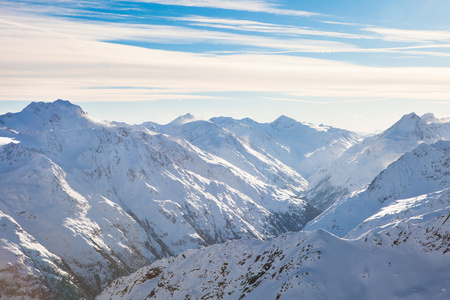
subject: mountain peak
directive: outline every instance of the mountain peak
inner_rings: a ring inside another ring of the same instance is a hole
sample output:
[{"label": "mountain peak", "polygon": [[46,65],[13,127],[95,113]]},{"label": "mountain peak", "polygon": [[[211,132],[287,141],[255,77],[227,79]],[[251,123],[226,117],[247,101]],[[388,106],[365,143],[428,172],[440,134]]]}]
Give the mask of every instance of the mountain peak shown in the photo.
[{"label": "mountain peak", "polygon": [[86,114],[80,106],[72,104],[71,102],[66,100],[59,99],[53,102],[33,102],[28,105],[22,112],[32,112],[36,114],[54,113],[61,112],[77,115],[79,117],[86,115]]},{"label": "mountain peak", "polygon": [[287,123],[285,122],[297,122],[292,118],[288,117],[284,115],[282,115],[278,117],[274,122],[274,123],[276,122],[280,123],[279,122]]},{"label": "mountain peak", "polygon": [[404,118],[408,118],[415,119],[420,118],[415,112],[411,112],[411,113],[403,115],[402,118],[402,119]]},{"label": "mountain peak", "polygon": [[257,122],[252,119],[248,117],[241,119],[241,123],[242,122],[246,124],[258,124]]},{"label": "mountain peak", "polygon": [[416,113],[412,112],[413,113],[406,114],[401,117],[400,120],[395,123],[392,127],[397,126],[404,126],[410,124],[414,124],[417,122],[423,121]]},{"label": "mountain peak", "polygon": [[284,115],[282,115],[279,117],[274,121],[270,124],[274,127],[285,127],[283,128],[291,127],[299,122],[291,118]]},{"label": "mountain peak", "polygon": [[92,118],[80,107],[71,103],[71,102],[59,99],[53,102],[32,102],[20,112],[16,113],[10,113],[0,116],[0,123],[19,131],[34,128],[36,131],[44,128],[54,129],[52,128],[68,128],[86,123],[87,119],[92,121]]},{"label": "mountain peak", "polygon": [[166,125],[169,126],[177,126],[182,125],[189,122],[193,121],[197,119],[195,116],[190,113],[187,113],[187,114],[180,116],[175,119]]},{"label": "mountain peak", "polygon": [[397,140],[402,139],[407,139],[412,136],[419,140],[425,141],[436,140],[440,138],[439,133],[434,129],[427,126],[426,122],[413,112],[405,115],[398,121],[384,132],[382,135],[391,139]]}]

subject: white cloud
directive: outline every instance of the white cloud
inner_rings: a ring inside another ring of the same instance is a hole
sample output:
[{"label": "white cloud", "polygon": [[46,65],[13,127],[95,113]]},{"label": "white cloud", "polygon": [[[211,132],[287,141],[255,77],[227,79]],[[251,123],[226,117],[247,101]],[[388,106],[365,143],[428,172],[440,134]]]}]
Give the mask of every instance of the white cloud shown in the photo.
[{"label": "white cloud", "polygon": [[320,20],[319,21],[319,22],[327,24],[339,25],[348,26],[368,26],[363,24],[358,23],[342,22],[336,21]]},{"label": "white cloud", "polygon": [[230,29],[244,31],[270,33],[293,36],[304,36],[302,35],[315,36],[330,37],[352,39],[372,39],[374,38],[367,35],[360,35],[347,33],[316,30],[294,26],[289,26],[266,23],[254,21],[205,17],[201,16],[189,16],[185,17],[169,18],[173,20],[190,22],[190,25],[210,27],[215,28]]},{"label": "white cloud", "polygon": [[313,104],[326,105],[332,103],[329,101],[317,101],[309,100],[297,99],[289,98],[271,97],[262,97],[260,98],[277,101],[292,102],[304,103]]},{"label": "white cloud", "polygon": [[353,114],[354,117],[362,120],[369,120],[369,118],[367,118],[367,117],[356,114]]},{"label": "white cloud", "polygon": [[[118,1],[101,1],[97,0],[89,1],[67,0],[60,1],[50,0],[42,0],[38,1],[28,0],[23,0],[19,2],[10,0],[5,0],[0,3],[0,7],[6,10],[10,10],[35,13],[64,15],[69,16],[82,16],[88,14],[91,16],[107,16],[113,18],[119,18],[122,16],[116,12],[121,11],[125,16],[127,11],[140,9],[133,4],[148,3],[174,6],[197,7],[230,10],[253,12],[304,17],[321,16],[320,13],[289,9],[284,9],[278,4],[272,1],[256,0],[131,0],[123,5],[115,5]],[[116,13],[103,12],[97,9],[106,10],[113,7]]]},{"label": "white cloud", "polygon": [[434,30],[407,30],[403,29],[383,28],[369,27],[364,30],[377,34],[379,38],[390,41],[399,42],[416,42],[420,43],[425,42],[446,42],[450,41],[450,31]]},{"label": "white cloud", "polygon": [[325,41],[309,39],[286,39],[228,33],[224,32],[194,29],[186,27],[176,26],[151,25],[129,24],[122,24],[99,22],[90,22],[78,23],[67,21],[60,19],[48,19],[42,20],[37,18],[23,17],[14,17],[13,21],[4,18],[0,20],[4,25],[0,27],[4,30],[3,35],[7,35],[12,33],[15,35],[20,34],[20,28],[53,33],[57,35],[75,39],[95,41],[133,41],[148,42],[170,44],[182,44],[207,43],[224,44],[265,48],[285,51],[306,52],[324,52],[349,51],[357,48],[349,44],[331,41]]},{"label": "white cloud", "polygon": [[[388,101],[388,99],[386,98],[373,98],[369,96],[365,99],[353,99],[341,100],[337,99],[329,100],[323,101],[325,100],[306,100],[299,98],[291,98],[269,97],[262,97],[260,98],[271,100],[280,101],[293,102],[313,104],[317,105],[340,104],[352,103],[367,102],[377,102]],[[305,94],[301,93],[290,93],[287,95],[296,96],[305,96]],[[337,95],[333,96],[329,98],[344,98],[349,96],[347,96],[341,97]],[[308,97],[316,97],[318,96],[311,95]]]},{"label": "white cloud", "polygon": [[318,13],[295,10],[285,9],[279,8],[279,6],[273,3],[267,1],[255,0],[135,0],[135,2],[140,2],[153,3],[167,5],[187,6],[196,7],[201,7],[244,11],[269,13],[273,14],[284,15],[300,16],[305,17],[316,16],[321,15]]}]

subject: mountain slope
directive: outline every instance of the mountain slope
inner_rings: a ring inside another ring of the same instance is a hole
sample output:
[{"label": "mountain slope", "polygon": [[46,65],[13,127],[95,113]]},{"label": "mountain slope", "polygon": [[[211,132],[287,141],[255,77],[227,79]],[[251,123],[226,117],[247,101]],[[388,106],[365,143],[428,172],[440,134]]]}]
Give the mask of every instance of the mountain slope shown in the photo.
[{"label": "mountain slope", "polygon": [[67,299],[78,299],[84,295],[77,287],[78,284],[70,274],[68,268],[59,257],[49,252],[21,227],[14,219],[0,211],[0,231],[2,238],[0,241],[0,287],[1,295],[11,300],[16,297],[34,299],[56,299],[61,296]]},{"label": "mountain slope", "polygon": [[367,218],[378,212],[382,208],[396,200],[409,198],[431,193],[450,187],[450,141],[440,141],[434,144],[422,144],[413,151],[405,154],[399,159],[379,174],[370,184],[367,188],[343,198],[337,201],[318,217],[307,225],[305,230],[323,229],[339,236],[343,236]]},{"label": "mountain slope", "polygon": [[382,232],[388,228],[397,226],[403,223],[410,222],[414,219],[423,218],[427,215],[438,214],[445,215],[450,213],[449,209],[450,203],[450,187],[443,190],[406,199],[397,200],[391,204],[382,208],[376,213],[365,220],[345,235],[346,238],[356,238],[368,233]]},{"label": "mountain slope", "polygon": [[76,277],[87,295],[94,293],[103,287],[114,277],[126,274],[149,262],[157,257],[144,245],[146,234],[142,228],[135,226],[135,221],[110,201],[97,195],[85,197],[73,189],[68,182],[66,173],[57,165],[45,156],[32,149],[27,149],[17,145],[10,144],[1,149],[0,158],[2,169],[8,171],[0,175],[0,188],[2,192],[0,199],[0,209],[15,219],[46,250],[60,257],[66,265],[70,267],[70,275]]},{"label": "mountain slope", "polygon": [[[194,251],[187,251],[174,258],[160,260],[126,277],[118,278],[97,299],[146,299],[150,298],[191,299],[292,299],[297,298],[318,299],[447,299],[450,295],[450,281],[447,275],[450,268],[450,221],[450,141],[440,141],[431,145],[423,144],[403,156],[378,175],[367,188],[353,196],[337,202],[301,232],[286,234],[269,241],[239,240]],[[340,238],[323,230],[312,230],[314,226],[327,229],[346,238]]]},{"label": "mountain slope", "polygon": [[359,190],[369,183],[383,170],[391,163],[397,160],[401,155],[412,150],[422,143],[426,143],[430,144],[442,139],[441,135],[433,128],[429,126],[419,117],[416,114],[412,113],[402,117],[399,121],[381,134],[367,138],[363,141],[349,148],[337,159],[318,171],[310,177],[310,186],[308,190],[304,195],[305,199],[317,208],[324,210],[335,201],[352,192]]},{"label": "mountain slope", "polygon": [[448,278],[450,247],[450,223],[446,222],[448,218],[449,207],[447,202],[446,212],[424,214],[421,218],[413,218],[375,233],[369,233],[355,240],[341,239],[324,231],[300,232],[283,235],[268,242],[249,240],[233,241],[199,250],[185,252],[175,258],[159,260],[129,276],[117,279],[97,299],[271,299],[294,299],[298,298],[313,299],[447,299],[450,295],[450,282]]},{"label": "mountain slope", "polygon": [[239,138],[227,130],[209,121],[196,121],[184,123],[180,125],[173,125],[180,123],[174,121],[160,128],[159,132],[175,137],[181,138],[209,153],[213,154],[221,158],[249,174],[256,177],[260,180],[267,184],[273,184],[281,188],[293,191],[295,195],[307,189],[307,181],[293,169],[267,154],[262,150],[253,145],[247,141]]}]

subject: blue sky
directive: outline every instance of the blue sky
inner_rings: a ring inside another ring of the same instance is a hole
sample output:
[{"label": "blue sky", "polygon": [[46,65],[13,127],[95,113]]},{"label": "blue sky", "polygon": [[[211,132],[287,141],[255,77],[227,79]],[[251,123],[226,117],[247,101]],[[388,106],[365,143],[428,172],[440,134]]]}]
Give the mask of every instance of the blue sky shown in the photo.
[{"label": "blue sky", "polygon": [[0,113],[20,110],[31,101],[51,101],[61,98],[80,105],[95,118],[140,123],[149,120],[165,124],[177,116],[189,112],[201,118],[223,115],[237,118],[250,117],[261,122],[270,122],[282,114],[302,121],[326,124],[353,130],[368,131],[384,129],[404,114],[414,111],[419,114],[433,112],[439,117],[450,117],[450,0],[415,1],[353,1],[275,1],[255,0],[237,1],[200,0],[76,1],[15,1],[3,0],[0,5]]}]

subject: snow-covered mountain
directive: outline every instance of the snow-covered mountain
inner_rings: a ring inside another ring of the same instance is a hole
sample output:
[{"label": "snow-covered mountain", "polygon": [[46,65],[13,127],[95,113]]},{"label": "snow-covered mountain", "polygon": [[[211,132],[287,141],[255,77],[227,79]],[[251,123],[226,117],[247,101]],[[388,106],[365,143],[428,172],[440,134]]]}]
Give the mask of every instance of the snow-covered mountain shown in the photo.
[{"label": "snow-covered mountain", "polygon": [[237,120],[226,117],[212,118],[210,121],[226,129],[241,139],[245,140],[264,152],[291,167],[307,179],[314,171],[339,157],[346,149],[360,141],[361,137],[355,133],[345,130],[322,125],[317,125],[299,122],[285,116],[281,116],[272,123],[259,123],[247,118],[241,120]]},{"label": "snow-covered mountain", "polygon": [[342,238],[323,230],[315,230],[286,234],[270,241],[238,240],[197,250],[186,251],[174,258],[160,260],[126,277],[118,278],[97,299],[295,299],[299,298],[312,299],[448,299],[450,295],[450,281],[448,275],[450,268],[450,185],[450,141],[440,141],[434,144],[422,144],[413,151],[404,155],[375,178],[368,189],[334,204],[307,229],[312,227],[323,228],[346,237]]},{"label": "snow-covered mountain", "polygon": [[[281,188],[286,188],[292,190],[298,195],[304,195],[308,185],[307,179],[310,175],[336,160],[350,147],[359,143],[363,140],[358,134],[329,126],[298,122],[285,116],[280,117],[271,123],[260,123],[248,118],[238,120],[227,117],[212,118],[208,121],[200,120],[190,114],[186,114],[165,125],[147,122],[141,125],[151,130],[186,140],[205,151],[213,154],[267,183],[274,183]],[[318,205],[320,209],[325,208]],[[316,204],[312,198],[312,203]]]},{"label": "snow-covered mountain", "polygon": [[[356,281],[354,288],[342,292],[342,298],[399,295],[413,296],[420,291],[433,298],[448,296],[446,282],[436,274],[430,279],[445,285],[423,290],[413,266],[404,266],[402,262],[407,259],[420,260],[427,275],[440,270],[436,262],[448,244],[446,215],[449,201],[449,146],[448,137],[449,122],[428,114],[420,118],[414,114],[407,115],[382,134],[362,140],[357,134],[327,126],[302,123],[283,116],[271,123],[258,123],[250,119],[237,120],[223,117],[202,121],[189,114],[178,118],[166,125],[149,122],[139,125],[94,120],[78,106],[59,100],[52,103],[32,103],[19,113],[10,113],[0,116],[0,296],[8,298],[73,299],[92,298],[117,278],[121,277],[101,297],[138,298],[145,294],[157,297],[210,297],[241,298],[244,294],[251,298],[288,298],[300,292],[310,298],[328,298],[323,286],[330,284],[337,288]],[[320,231],[301,232],[277,237],[289,231],[298,231],[321,212],[299,196],[303,195],[320,209],[350,191],[354,193],[338,201],[307,227],[325,228],[337,234],[356,239],[351,241]],[[383,274],[379,264],[399,262],[385,280],[402,273],[406,279],[392,283],[384,294],[376,294],[376,286],[390,283],[377,279]],[[331,264],[339,281],[323,270]],[[345,266],[355,259],[362,262],[352,269]],[[381,253],[376,259],[369,259],[374,248]],[[367,189],[354,192],[371,182]],[[202,248],[217,243],[225,244]]]},{"label": "snow-covered mountain", "polygon": [[[52,103],[32,103],[21,112],[0,116],[1,132],[5,142],[0,147],[0,209],[2,222],[10,224],[1,236],[6,242],[1,251],[10,257],[14,253],[20,258],[4,264],[0,276],[2,288],[19,297],[28,286],[23,282],[11,281],[10,268],[20,269],[24,277],[36,279],[36,293],[67,298],[58,287],[63,283],[71,287],[74,299],[81,295],[90,298],[119,276],[126,275],[158,258],[174,255],[186,250],[238,238],[268,239],[288,231],[297,231],[319,213],[303,200],[295,198],[296,192],[304,188],[305,182],[297,173],[273,159],[265,161],[268,167],[280,167],[264,172],[265,181],[250,169],[244,170],[213,154],[207,152],[183,139],[152,131],[142,126],[133,126],[117,123],[100,122],[92,118],[79,107],[60,100]],[[287,185],[270,182],[284,176]],[[254,153],[245,147],[238,150],[247,153]],[[264,161],[257,157],[252,163]],[[254,167],[255,172],[264,168]],[[178,122],[175,126],[181,126],[183,122]],[[245,146],[239,142],[236,147]]]},{"label": "snow-covered mountain", "polygon": [[221,158],[249,174],[268,184],[274,184],[281,188],[291,190],[297,195],[307,188],[308,182],[297,172],[292,168],[284,164],[279,160],[269,155],[246,140],[243,140],[227,130],[209,121],[201,121],[181,122],[195,118],[191,115],[181,117],[165,126],[159,126],[158,132],[181,138],[209,153],[213,154]]},{"label": "snow-covered mountain", "polygon": [[337,201],[318,217],[307,225],[305,230],[310,230],[323,229],[341,237],[345,235],[366,219],[375,214],[381,209],[399,199],[405,199],[419,196],[439,191],[444,189],[450,187],[450,141],[440,141],[434,144],[422,144],[411,152],[405,154],[395,162],[390,165],[384,170],[372,181],[368,187],[347,196]]},{"label": "snow-covered mountain", "polygon": [[212,118],[208,121],[198,119],[190,113],[177,118],[165,126],[151,122],[141,124],[150,130],[178,137],[188,141],[201,149],[220,157],[234,165],[265,181],[274,182],[281,187],[288,186],[299,194],[308,186],[304,178],[312,174],[316,169],[337,158],[348,148],[361,140],[360,136],[352,132],[328,126],[298,122],[283,115],[271,123],[260,123],[248,118],[238,120],[227,117]]},{"label": "snow-covered mountain", "polygon": [[373,180],[379,173],[405,153],[411,151],[419,145],[423,143],[429,144],[444,139],[434,125],[438,123],[432,123],[428,124],[414,113],[403,116],[400,120],[381,134],[367,138],[361,142],[349,148],[338,158],[320,169],[309,178],[310,186],[308,190],[303,196],[306,199],[313,205],[319,209],[324,210],[334,202],[346,195],[362,188]]}]

